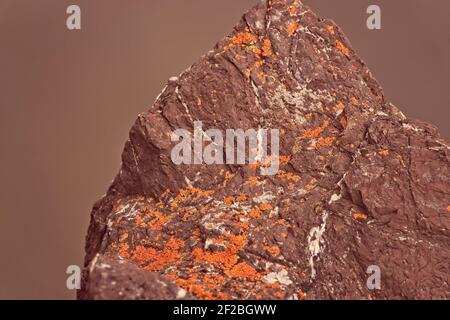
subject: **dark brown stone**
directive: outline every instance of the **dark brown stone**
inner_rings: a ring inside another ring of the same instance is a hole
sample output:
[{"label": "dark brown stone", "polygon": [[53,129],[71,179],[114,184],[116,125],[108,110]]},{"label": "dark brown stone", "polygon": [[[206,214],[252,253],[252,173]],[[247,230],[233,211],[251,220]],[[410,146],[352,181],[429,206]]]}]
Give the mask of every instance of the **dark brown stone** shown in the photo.
[{"label": "dark brown stone", "polygon": [[[174,299],[183,287],[189,292],[186,297],[229,299],[409,299],[450,298],[450,238],[450,194],[449,146],[432,126],[408,119],[386,99],[381,88],[338,27],[332,21],[321,19],[298,0],[262,1],[244,16],[233,32],[183,74],[171,80],[151,108],[139,116],[131,131],[122,156],[122,168],[105,196],[94,206],[86,243],[86,269],[80,299]],[[263,176],[254,165],[175,165],[169,156],[175,144],[170,138],[173,130],[184,128],[192,132],[194,120],[202,120],[204,128],[231,129],[280,128],[280,153],[282,164],[276,176]],[[367,287],[367,269],[372,264],[381,268],[381,290],[370,291]]]}]

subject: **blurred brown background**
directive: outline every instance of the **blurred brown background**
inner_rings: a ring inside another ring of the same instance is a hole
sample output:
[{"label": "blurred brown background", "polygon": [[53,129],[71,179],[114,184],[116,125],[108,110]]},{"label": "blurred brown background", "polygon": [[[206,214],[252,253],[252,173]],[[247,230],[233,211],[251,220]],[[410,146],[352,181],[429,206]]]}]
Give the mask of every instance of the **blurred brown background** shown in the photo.
[{"label": "blurred brown background", "polygon": [[[130,128],[138,114],[150,106],[170,76],[177,75],[213,46],[215,42],[230,31],[243,12],[258,0],[70,0],[0,0],[0,226],[0,298],[50,299],[71,299],[75,294],[65,288],[66,266],[73,264],[82,265],[84,242],[91,206],[106,190],[119,168],[121,151]],[[304,0],[323,16],[331,18],[340,25],[383,86],[389,98],[408,115],[437,125],[445,137],[450,138],[450,129],[447,122],[450,112],[450,0],[339,0]],[[366,9],[369,4],[379,4],[382,10],[382,31],[369,31],[366,27]],[[79,4],[82,11],[82,31],[66,30],[66,9],[69,4]]]}]

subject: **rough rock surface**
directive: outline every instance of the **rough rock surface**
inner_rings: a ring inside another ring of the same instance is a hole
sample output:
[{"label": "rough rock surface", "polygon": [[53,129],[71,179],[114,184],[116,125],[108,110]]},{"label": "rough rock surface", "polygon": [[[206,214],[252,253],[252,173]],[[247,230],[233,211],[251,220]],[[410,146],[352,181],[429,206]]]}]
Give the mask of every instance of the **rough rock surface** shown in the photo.
[{"label": "rough rock surface", "polygon": [[[105,196],[94,206],[86,243],[86,265],[80,299],[169,299],[186,298],[211,299],[395,299],[450,298],[450,196],[449,146],[431,125],[408,119],[386,99],[381,88],[338,27],[331,21],[321,19],[300,1],[270,0],[259,3],[244,16],[233,32],[179,77],[171,79],[150,110],[140,115],[131,131],[122,156],[123,166]],[[230,129],[280,128],[280,171],[274,176],[262,176],[259,165],[174,165],[170,156],[175,143],[170,138],[174,130],[184,128],[192,132],[194,120],[202,120],[204,128]],[[370,264],[381,268],[381,290],[369,290],[366,284]]]}]

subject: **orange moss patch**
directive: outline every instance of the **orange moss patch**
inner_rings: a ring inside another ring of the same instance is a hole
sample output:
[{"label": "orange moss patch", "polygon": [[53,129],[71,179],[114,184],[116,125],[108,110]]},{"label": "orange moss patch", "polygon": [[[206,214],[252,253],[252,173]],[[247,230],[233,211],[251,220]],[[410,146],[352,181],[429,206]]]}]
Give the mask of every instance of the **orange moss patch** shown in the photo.
[{"label": "orange moss patch", "polygon": [[361,213],[356,213],[352,215],[354,219],[359,220],[364,220],[368,218],[369,217],[365,214]]},{"label": "orange moss patch", "polygon": [[293,21],[295,22],[291,22],[287,27],[287,31],[290,38],[293,34],[295,34],[299,28],[299,23],[297,21]]},{"label": "orange moss patch", "polygon": [[337,49],[341,51],[345,56],[350,57],[350,50],[346,47],[344,45],[341,41],[337,40],[336,41],[336,45]]}]

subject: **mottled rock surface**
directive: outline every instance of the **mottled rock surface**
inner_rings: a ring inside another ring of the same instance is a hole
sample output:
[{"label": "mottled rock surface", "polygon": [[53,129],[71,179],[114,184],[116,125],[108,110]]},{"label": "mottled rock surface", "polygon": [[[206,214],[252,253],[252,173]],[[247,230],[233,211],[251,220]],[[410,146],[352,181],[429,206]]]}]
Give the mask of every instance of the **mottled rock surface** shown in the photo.
[{"label": "mottled rock surface", "polygon": [[[260,2],[244,16],[233,32],[179,77],[171,79],[150,110],[141,114],[132,129],[122,156],[122,168],[105,196],[94,206],[86,243],[86,266],[82,289],[79,293],[80,299],[175,299],[179,298],[220,299],[394,299],[450,298],[450,265],[450,192],[449,147],[433,126],[408,119],[386,99],[380,86],[354,51],[339,27],[329,20],[323,20],[299,1],[276,0]],[[274,176],[261,175],[259,165],[174,165],[170,156],[175,143],[170,138],[174,130],[184,128],[192,132],[194,120],[202,120],[204,128],[230,129],[275,128],[280,130],[280,171]],[[379,265],[382,275],[381,290],[371,291],[366,287],[369,265]]]}]

